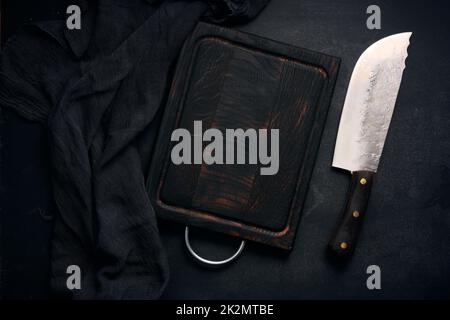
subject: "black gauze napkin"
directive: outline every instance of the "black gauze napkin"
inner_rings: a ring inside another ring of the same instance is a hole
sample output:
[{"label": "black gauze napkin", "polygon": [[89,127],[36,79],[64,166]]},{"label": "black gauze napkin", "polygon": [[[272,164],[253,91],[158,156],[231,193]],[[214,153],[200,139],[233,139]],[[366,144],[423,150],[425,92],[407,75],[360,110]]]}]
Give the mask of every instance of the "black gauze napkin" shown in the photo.
[{"label": "black gauze napkin", "polygon": [[[45,22],[26,27],[8,41],[1,55],[0,72],[0,106],[14,109],[25,118],[47,124],[50,137],[54,200],[56,207],[52,245],[52,287],[56,294],[65,294],[76,299],[110,299],[159,298],[169,278],[168,265],[158,232],[155,214],[148,197],[145,185],[145,176],[158,126],[158,115],[164,103],[173,67],[183,42],[202,16],[217,22],[247,21],[255,16],[269,0],[152,1],[124,0],[101,0],[81,3],[82,15],[81,30],[68,30],[64,21]],[[67,268],[72,265],[80,266],[81,273],[81,290],[67,290]]]}]

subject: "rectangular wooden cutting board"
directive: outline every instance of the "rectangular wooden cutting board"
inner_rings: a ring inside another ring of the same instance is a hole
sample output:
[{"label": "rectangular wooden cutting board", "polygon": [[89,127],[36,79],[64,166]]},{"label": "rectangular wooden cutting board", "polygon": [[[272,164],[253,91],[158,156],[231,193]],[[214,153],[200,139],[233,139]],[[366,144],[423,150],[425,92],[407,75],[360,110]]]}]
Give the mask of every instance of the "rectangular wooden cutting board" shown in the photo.
[{"label": "rectangular wooden cutting board", "polygon": [[[334,57],[288,45],[218,26],[200,23],[185,44],[180,57],[165,111],[149,175],[148,186],[151,200],[159,217],[192,225],[285,249],[291,249],[305,200],[307,190],[339,66],[339,59]],[[223,132],[227,129],[279,129],[279,169],[276,175],[261,175],[261,164],[172,164],[171,151],[176,142],[171,142],[172,131],[182,127],[193,134],[194,121],[202,121],[203,131],[213,127]]]}]

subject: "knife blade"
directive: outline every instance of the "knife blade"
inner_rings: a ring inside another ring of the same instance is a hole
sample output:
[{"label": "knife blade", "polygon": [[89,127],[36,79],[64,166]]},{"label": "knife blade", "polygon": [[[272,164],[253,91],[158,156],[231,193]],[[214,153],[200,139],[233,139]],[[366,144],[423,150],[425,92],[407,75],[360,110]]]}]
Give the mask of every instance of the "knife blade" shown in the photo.
[{"label": "knife blade", "polygon": [[343,212],[342,219],[329,243],[329,248],[339,256],[350,256],[354,250],[362,221],[366,211],[374,176],[377,170],[392,117],[405,65],[411,32],[403,32],[386,37],[374,43],[363,52],[355,66],[350,81],[345,100],[337,136],[332,166],[349,171],[352,175],[350,189],[347,196],[347,202]]}]

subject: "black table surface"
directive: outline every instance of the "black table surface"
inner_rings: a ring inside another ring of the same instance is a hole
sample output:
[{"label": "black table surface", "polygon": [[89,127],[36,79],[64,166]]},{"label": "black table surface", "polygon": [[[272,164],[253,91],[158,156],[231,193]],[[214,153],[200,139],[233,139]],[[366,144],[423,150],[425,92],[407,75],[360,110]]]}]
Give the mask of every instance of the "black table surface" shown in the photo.
[{"label": "black table surface", "polygon": [[[339,298],[381,299],[396,298],[450,298],[450,86],[450,15],[445,1],[398,1],[380,0],[376,3],[381,9],[381,30],[367,30],[366,25],[366,9],[372,2],[357,0],[273,0],[259,17],[250,23],[237,29],[283,42],[340,57],[341,67],[293,250],[288,252],[249,242],[239,260],[224,269],[206,269],[190,259],[184,244],[184,226],[160,220],[161,233],[170,261],[171,279],[163,298],[169,299],[264,298],[310,299]],[[404,31],[413,32],[404,74],[394,114],[359,241],[352,260],[346,266],[335,263],[325,253],[326,244],[340,216],[349,183],[349,174],[331,167],[334,145],[342,107],[352,70],[360,54],[372,43],[385,36]],[[45,297],[48,292],[49,247],[51,224],[45,217],[51,201],[46,131],[37,124],[30,123],[3,109],[1,113],[1,204],[2,270],[0,286],[5,297]],[[200,253],[213,259],[226,257],[238,246],[239,240],[193,228],[191,235],[193,244]],[[17,26],[31,18],[35,19],[36,11],[11,2],[11,14],[2,12],[6,25],[6,33],[12,33]],[[381,290],[368,290],[366,268],[377,264],[381,269]],[[48,8],[52,8],[56,1],[48,1]],[[9,22],[8,16],[21,17]]]}]

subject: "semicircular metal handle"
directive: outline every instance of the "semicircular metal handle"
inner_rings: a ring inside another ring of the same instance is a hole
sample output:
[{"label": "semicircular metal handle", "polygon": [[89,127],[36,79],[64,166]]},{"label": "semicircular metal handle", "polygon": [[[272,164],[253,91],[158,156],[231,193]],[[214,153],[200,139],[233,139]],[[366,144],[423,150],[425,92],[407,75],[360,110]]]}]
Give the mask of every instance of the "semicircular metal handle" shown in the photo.
[{"label": "semicircular metal handle", "polygon": [[190,227],[186,226],[185,233],[185,243],[188,250],[191,255],[200,262],[206,265],[213,266],[222,266],[227,264],[235,260],[242,252],[245,246],[245,240],[242,240],[242,241],[237,251],[230,257],[226,259],[217,261],[216,260],[212,260],[206,259],[197,254],[193,249],[190,243],[189,238],[189,228]]}]

